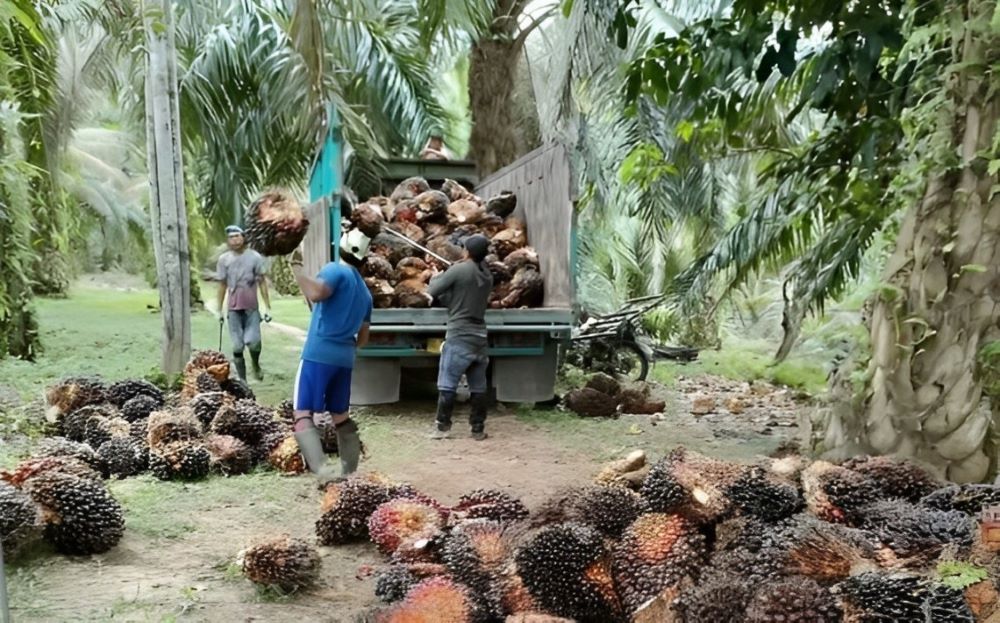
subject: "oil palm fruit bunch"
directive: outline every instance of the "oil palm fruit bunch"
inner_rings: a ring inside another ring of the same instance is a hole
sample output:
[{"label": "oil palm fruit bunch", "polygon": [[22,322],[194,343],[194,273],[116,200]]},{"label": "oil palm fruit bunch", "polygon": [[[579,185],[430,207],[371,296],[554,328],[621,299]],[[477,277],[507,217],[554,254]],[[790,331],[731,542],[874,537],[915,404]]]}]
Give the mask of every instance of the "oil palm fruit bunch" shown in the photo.
[{"label": "oil palm fruit bunch", "polygon": [[37,458],[57,456],[74,458],[96,469],[101,463],[94,449],[87,443],[75,442],[63,437],[46,437],[40,440],[33,454]]},{"label": "oil palm fruit bunch", "polygon": [[0,541],[5,559],[9,560],[15,557],[28,545],[40,536],[41,526],[38,509],[31,497],[7,482],[0,481]]},{"label": "oil palm fruit bunch", "polygon": [[180,407],[175,409],[154,412],[147,420],[147,443],[151,449],[157,449],[166,444],[176,442],[187,442],[201,438],[203,434],[202,426],[192,410],[185,407]]},{"label": "oil palm fruit bunch", "polygon": [[119,408],[123,408],[128,401],[141,396],[145,396],[158,403],[158,406],[163,406],[165,398],[162,390],[153,384],[145,380],[139,379],[125,379],[111,384],[107,390],[107,400]]},{"label": "oil palm fruit bunch", "polygon": [[1000,486],[984,484],[964,484],[950,486],[939,489],[921,499],[920,504],[924,506],[941,510],[956,510],[972,516],[978,516],[984,508],[1000,505]]},{"label": "oil palm fruit bunch", "polygon": [[220,382],[221,390],[230,395],[237,400],[255,400],[255,394],[246,382],[237,377],[233,377]]},{"label": "oil palm fruit bunch", "polygon": [[917,502],[942,486],[941,482],[926,470],[913,462],[882,456],[864,456],[853,458],[841,464],[841,466],[866,476],[875,482],[884,498],[901,498],[910,502]]},{"label": "oil palm fruit bunch", "polygon": [[85,438],[86,426],[91,417],[98,416],[110,419],[120,415],[118,409],[109,403],[99,403],[101,404],[88,405],[75,410],[61,417],[58,423],[58,429],[66,438],[76,442],[83,442]]},{"label": "oil palm fruit bunch", "polygon": [[130,422],[149,417],[151,413],[161,408],[164,404],[162,399],[158,400],[154,397],[144,394],[139,394],[125,402],[121,408],[121,413],[123,418]]},{"label": "oil palm fruit bunch", "polygon": [[274,288],[280,295],[297,297],[301,295],[301,291],[294,276],[290,262],[286,257],[280,256],[274,258],[268,271],[268,277]]},{"label": "oil palm fruit bunch", "polygon": [[222,391],[198,393],[192,399],[188,405],[193,411],[195,415],[204,427],[208,427],[221,407],[225,404],[232,402],[232,397]]},{"label": "oil palm fruit bunch", "polygon": [[204,441],[204,445],[210,456],[210,469],[227,476],[247,473],[253,468],[253,455],[250,448],[240,440],[228,435],[208,435]]},{"label": "oil palm fruit bunch", "polygon": [[106,552],[118,543],[124,533],[124,516],[121,508],[102,483],[55,471],[51,471],[32,478],[25,483],[24,489],[41,508],[44,525],[44,535],[61,553],[86,555]]},{"label": "oil palm fruit bunch", "polygon": [[432,540],[441,537],[445,524],[445,514],[439,506],[429,501],[407,498],[398,498],[379,505],[368,519],[368,529],[371,540],[383,554],[389,555],[404,550],[424,549]]},{"label": "oil palm fruit bunch", "polygon": [[822,461],[816,461],[804,470],[801,477],[806,505],[810,512],[824,521],[850,523],[854,520],[859,509],[883,498],[882,489],[875,480],[856,471]]},{"label": "oil palm fruit bunch", "polygon": [[553,614],[586,622],[608,622],[624,620],[615,589],[607,553],[600,532],[581,524],[565,523],[544,527],[520,547],[515,555],[517,572],[530,594],[544,610]]},{"label": "oil palm fruit bunch", "polygon": [[105,477],[112,477],[123,478],[136,475],[145,471],[148,465],[149,455],[148,447],[141,442],[132,437],[115,437],[107,441],[100,446],[96,454],[100,460],[101,470]]},{"label": "oil palm fruit bunch", "polygon": [[877,568],[878,564],[878,551],[872,535],[867,532],[832,523],[828,523],[807,515],[798,515],[782,525],[773,527],[765,537],[766,547],[777,550],[787,573],[805,576],[822,583],[837,582],[860,570]]},{"label": "oil palm fruit bunch", "polygon": [[189,400],[199,393],[211,391],[221,391],[221,383],[229,379],[230,373],[230,362],[223,353],[213,350],[199,350],[194,352],[185,366],[183,373],[183,379],[182,396],[185,400]]},{"label": "oil palm fruit bunch", "polygon": [[254,583],[262,586],[275,587],[285,592],[292,592],[307,588],[315,582],[318,577],[321,560],[318,552],[314,547],[303,540],[284,535],[256,543],[243,551],[239,557],[244,576]]},{"label": "oil palm fruit bunch", "polygon": [[674,602],[673,607],[674,611],[680,614],[683,621],[693,623],[697,622],[728,623],[745,623],[744,613],[756,587],[751,585],[746,578],[731,570],[722,568],[705,575],[693,586],[681,592]]},{"label": "oil palm fruit bunch", "polygon": [[322,504],[322,515],[316,523],[316,532],[321,545],[336,545],[364,539],[368,537],[368,520],[378,507],[390,499],[389,487],[382,483],[374,482],[362,476],[354,476],[343,482],[328,485],[324,493]]},{"label": "oil palm fruit bunch", "polygon": [[766,521],[777,521],[791,516],[801,510],[804,504],[803,498],[796,484],[777,477],[760,466],[752,466],[724,490],[725,494],[742,513],[754,516]]},{"label": "oil palm fruit bunch", "polygon": [[384,603],[392,603],[402,600],[412,587],[419,583],[420,579],[411,572],[406,565],[398,564],[393,564],[377,571],[375,578],[375,587],[374,591],[377,598]]},{"label": "oil palm fruit bunch", "polygon": [[845,620],[870,621],[925,621],[925,606],[931,591],[928,581],[920,576],[898,573],[866,572],[849,578],[835,587],[835,592],[840,596],[844,610]]},{"label": "oil palm fruit bunch", "polygon": [[667,589],[678,585],[685,579],[696,575],[705,558],[705,546],[704,539],[692,522],[679,515],[652,513],[640,516],[625,532],[613,552],[612,567],[615,581],[627,611],[634,612],[646,601],[654,598]]},{"label": "oil palm fruit bunch", "polygon": [[48,388],[45,393],[47,404],[49,408],[49,421],[56,422],[62,416],[87,405],[98,404],[106,400],[107,387],[103,381],[95,377],[70,377],[56,383]]},{"label": "oil palm fruit bunch", "polygon": [[275,189],[265,192],[246,209],[244,219],[246,224],[244,237],[248,246],[265,256],[286,255],[295,250],[305,237],[309,223],[304,211],[294,197],[287,191]]},{"label": "oil palm fruit bunch", "polygon": [[412,587],[401,601],[383,612],[378,613],[375,618],[376,623],[476,623],[482,620],[482,615],[474,595],[468,588],[445,577],[433,577],[424,580]]},{"label": "oil palm fruit bunch", "polygon": [[645,511],[645,500],[637,493],[627,488],[619,486],[592,486],[584,489],[581,496],[574,503],[573,516],[577,521],[592,526],[608,538],[616,538]]},{"label": "oil palm fruit bunch", "polygon": [[280,423],[275,420],[271,411],[252,400],[239,400],[229,409],[227,404],[220,408],[212,422],[211,429],[214,433],[234,436],[250,446],[255,446],[261,443],[267,435],[282,429]]},{"label": "oil palm fruit bunch", "polygon": [[458,518],[475,519],[488,519],[499,522],[511,522],[523,519],[529,515],[528,510],[522,502],[506,493],[496,490],[477,489],[462,496],[457,504],[449,510]]},{"label": "oil palm fruit bunch", "polygon": [[876,535],[881,543],[887,546],[898,556],[908,558],[918,556],[932,560],[949,544],[960,548],[972,546],[977,527],[976,520],[957,510],[945,511],[910,504],[902,500],[889,500],[875,503],[860,510],[859,527]]},{"label": "oil palm fruit bunch", "polygon": [[688,493],[672,473],[669,457],[664,457],[653,465],[643,482],[639,490],[650,511],[665,513],[673,512],[680,508],[688,499]]},{"label": "oil palm fruit bunch", "polygon": [[279,441],[272,446],[267,455],[267,462],[274,468],[282,473],[291,474],[298,474],[306,472],[306,466],[299,449],[298,443],[293,435],[289,433],[279,433],[278,437]]},{"label": "oil palm fruit bunch", "polygon": [[94,449],[97,449],[106,442],[115,437],[129,436],[130,430],[130,423],[121,417],[107,418],[100,416],[91,416],[87,421],[84,432],[84,441]]},{"label": "oil palm fruit bunch", "polygon": [[441,558],[451,576],[474,590],[479,597],[484,609],[494,618],[501,619],[507,610],[505,603],[511,587],[510,575],[513,570],[511,563],[520,530],[510,525],[487,520],[470,520],[462,523],[450,532],[444,540],[441,550]]},{"label": "oil palm fruit bunch", "polygon": [[210,471],[211,456],[209,452],[200,442],[190,441],[172,441],[155,447],[151,447],[149,455],[149,467],[153,474],[161,480],[194,480],[206,476]]},{"label": "oil palm fruit bunch", "polygon": [[30,458],[22,461],[13,469],[0,472],[0,478],[16,487],[22,488],[26,483],[32,479],[48,473],[59,473],[73,476],[98,483],[103,482],[100,473],[88,465],[74,458],[59,456],[52,457]]},{"label": "oil palm fruit bunch", "polygon": [[746,610],[746,623],[839,623],[842,619],[842,613],[834,597],[829,590],[810,579],[801,577],[790,577],[760,587],[749,603]]}]

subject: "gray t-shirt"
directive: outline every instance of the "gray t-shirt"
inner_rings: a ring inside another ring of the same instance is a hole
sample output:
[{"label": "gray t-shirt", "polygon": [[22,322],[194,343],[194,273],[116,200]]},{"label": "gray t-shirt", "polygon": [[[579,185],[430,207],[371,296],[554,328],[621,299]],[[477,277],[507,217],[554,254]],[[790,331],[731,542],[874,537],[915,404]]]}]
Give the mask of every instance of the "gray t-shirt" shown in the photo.
[{"label": "gray t-shirt", "polygon": [[252,249],[246,249],[241,253],[227,251],[220,256],[217,266],[217,279],[226,283],[228,294],[228,306],[230,310],[258,310],[257,289],[258,283],[264,279],[265,271],[264,257]]},{"label": "gray t-shirt", "polygon": [[435,303],[448,307],[448,318],[446,340],[460,341],[477,348],[485,348],[487,341],[485,318],[490,293],[492,289],[492,275],[486,267],[471,261],[464,261],[453,265],[447,270],[431,279],[428,290],[429,294],[434,297]]}]

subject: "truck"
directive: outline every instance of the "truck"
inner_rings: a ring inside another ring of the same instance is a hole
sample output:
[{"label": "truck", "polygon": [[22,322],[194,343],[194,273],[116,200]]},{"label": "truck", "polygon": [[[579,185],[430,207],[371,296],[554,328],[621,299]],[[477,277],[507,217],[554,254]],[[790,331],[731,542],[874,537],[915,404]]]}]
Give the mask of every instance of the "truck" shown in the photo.
[{"label": "truck", "polygon": [[[484,198],[509,190],[517,196],[516,216],[526,221],[528,244],[536,248],[545,285],[542,308],[489,310],[486,315],[491,363],[488,374],[494,398],[501,402],[534,403],[547,401],[554,397],[560,350],[567,343],[573,326],[576,258],[575,198],[568,153],[560,144],[543,146],[485,179],[479,181],[474,163],[463,161],[388,159],[383,161],[382,193],[388,196],[399,182],[410,177],[421,176],[435,189],[447,179],[458,181]],[[433,379],[446,330],[447,312],[444,308],[416,309],[412,308],[373,309],[369,344],[358,350],[352,382],[352,404],[371,405],[399,402],[403,388]],[[343,216],[350,204],[345,199],[344,144],[334,110],[327,111],[325,130],[310,171],[310,227],[303,244],[305,269],[313,273],[337,256]]]}]

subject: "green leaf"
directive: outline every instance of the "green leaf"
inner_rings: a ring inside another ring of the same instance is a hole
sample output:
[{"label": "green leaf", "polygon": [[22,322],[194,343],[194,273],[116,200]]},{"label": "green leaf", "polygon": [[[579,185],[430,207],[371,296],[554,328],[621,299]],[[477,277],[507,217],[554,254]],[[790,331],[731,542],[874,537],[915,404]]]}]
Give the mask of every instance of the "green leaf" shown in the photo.
[{"label": "green leaf", "polygon": [[967,264],[960,267],[960,272],[965,272],[984,273],[988,270],[987,267],[979,264]]},{"label": "green leaf", "polygon": [[986,569],[966,562],[952,561],[941,561],[937,567],[937,573],[943,585],[956,590],[962,590],[968,587],[979,583],[989,578],[989,574]]},{"label": "green leaf", "polygon": [[1000,169],[1000,159],[991,159],[988,164],[988,174],[992,176],[997,174]]},{"label": "green leaf", "polygon": [[572,12],[574,4],[574,0],[564,0],[561,7],[562,13],[565,18],[569,18]]},{"label": "green leaf", "polygon": [[690,142],[695,130],[694,125],[690,121],[684,120],[677,125],[676,131],[678,136],[686,143]]}]

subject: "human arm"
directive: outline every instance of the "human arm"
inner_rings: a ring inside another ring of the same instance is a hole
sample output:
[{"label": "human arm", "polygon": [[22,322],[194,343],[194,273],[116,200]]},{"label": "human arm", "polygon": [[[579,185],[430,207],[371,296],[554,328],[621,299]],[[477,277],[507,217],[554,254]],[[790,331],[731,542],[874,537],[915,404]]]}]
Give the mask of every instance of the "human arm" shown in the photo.
[{"label": "human arm", "polygon": [[370,330],[370,326],[369,322],[365,322],[361,327],[357,336],[356,344],[357,348],[362,348],[367,344],[369,340]]},{"label": "human arm", "polygon": [[270,322],[271,318],[269,313],[271,306],[266,276],[266,272],[264,268],[263,258],[260,258],[258,265],[258,285],[260,296],[264,304],[264,309],[263,320],[266,322]]},{"label": "human arm", "polygon": [[453,271],[449,269],[442,273],[438,273],[430,279],[427,291],[430,296],[436,299],[447,293],[454,284],[455,276]]},{"label": "human arm", "polygon": [[328,283],[320,279],[308,276],[304,272],[302,256],[299,251],[294,251],[290,262],[293,274],[299,287],[301,292],[310,303],[316,303],[324,300],[332,296],[333,290]]}]

